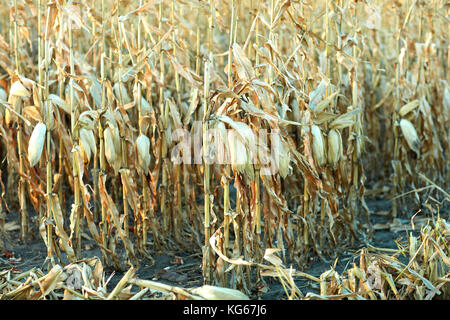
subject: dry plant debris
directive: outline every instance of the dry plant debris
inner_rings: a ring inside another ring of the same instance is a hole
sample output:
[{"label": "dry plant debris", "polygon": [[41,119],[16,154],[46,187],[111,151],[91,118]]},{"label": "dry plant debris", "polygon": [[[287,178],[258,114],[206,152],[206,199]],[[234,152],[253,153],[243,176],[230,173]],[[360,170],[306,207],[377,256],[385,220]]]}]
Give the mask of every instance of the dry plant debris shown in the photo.
[{"label": "dry plant debris", "polygon": [[[448,243],[450,243],[450,226],[445,220],[439,219],[432,224],[425,225],[417,237],[411,236],[407,244],[397,250],[391,249],[391,253],[382,253],[387,249],[379,248],[363,248],[359,254],[359,267],[356,263],[342,274],[337,273],[333,268],[321,274],[319,278],[284,266],[282,261],[276,254],[280,249],[266,249],[264,259],[271,265],[256,265],[262,270],[261,275],[265,277],[277,277],[282,284],[288,299],[329,299],[333,300],[346,299],[413,299],[428,300],[438,297],[442,299],[449,299],[450,264]],[[0,273],[0,299],[76,299],[109,300],[113,299],[130,300],[144,299],[243,300],[250,298],[236,289],[205,285],[197,288],[184,288],[136,278],[133,266],[128,270],[112,291],[108,293],[102,263],[97,257],[77,261],[66,266],[55,265],[46,275],[39,269],[34,268],[26,272],[7,270]],[[309,292],[303,294],[294,281],[299,278],[305,278],[320,285],[320,294]],[[234,265],[254,265],[248,261],[228,261]],[[402,255],[408,257],[408,263],[402,263],[398,258]],[[133,286],[139,287],[137,291],[132,290]]]},{"label": "dry plant debris", "polygon": [[[449,77],[449,5],[444,1],[381,0],[365,1],[341,0],[302,1],[288,0],[205,1],[52,0],[9,0],[0,7],[0,189],[0,249],[17,227],[20,231],[19,240],[26,243],[40,237],[47,247],[46,270],[34,269],[18,274],[12,269],[1,272],[2,299],[138,299],[152,297],[155,290],[163,292],[161,298],[249,298],[271,274],[278,277],[290,298],[353,298],[388,299],[448,297],[448,224],[436,218],[436,207],[444,215],[448,211],[450,98]],[[299,269],[306,268],[311,257],[336,258],[343,249],[371,236],[374,231],[396,225],[371,224],[366,197],[381,195],[393,204],[387,215],[395,223],[419,210],[433,217],[417,239],[411,234],[408,246],[393,254],[373,253],[370,248],[361,251],[361,262],[341,276],[332,270],[319,279],[321,294],[302,294],[293,281],[301,272],[281,266],[289,260]],[[202,254],[203,287],[192,289],[169,287],[132,276],[143,261],[154,261],[153,254],[177,249]],[[103,266],[128,272],[113,291],[107,294],[102,273]],[[100,257],[81,260],[87,240],[100,250]],[[413,253],[407,266],[397,259],[406,249]],[[9,215],[19,212],[17,220],[6,222]],[[131,294],[131,285],[146,289]],[[74,278],[81,279],[76,287],[70,284]]]}]

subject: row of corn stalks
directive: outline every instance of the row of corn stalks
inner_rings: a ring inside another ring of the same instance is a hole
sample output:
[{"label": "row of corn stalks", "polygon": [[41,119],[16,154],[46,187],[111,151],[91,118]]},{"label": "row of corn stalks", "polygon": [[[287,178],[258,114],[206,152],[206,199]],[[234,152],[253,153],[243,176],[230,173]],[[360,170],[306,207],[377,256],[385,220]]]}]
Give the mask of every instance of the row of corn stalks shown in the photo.
[{"label": "row of corn stalks", "polygon": [[[58,264],[66,257],[70,263],[82,257],[83,234],[93,239],[101,250],[103,263],[121,270],[143,258],[152,260],[152,253],[171,249],[202,250],[204,283],[240,289],[248,293],[261,283],[261,269],[250,267],[262,261],[266,248],[281,248],[284,257],[304,266],[311,255],[334,257],[345,244],[354,242],[370,230],[369,212],[364,199],[366,182],[389,186],[393,217],[408,211],[406,199],[414,199],[417,208],[425,197],[447,202],[450,98],[448,83],[448,8],[443,1],[378,1],[364,2],[344,0],[302,1],[181,1],[57,0],[11,1],[0,9],[3,18],[0,27],[0,131],[3,162],[1,211],[20,211],[21,236],[26,242],[37,229],[48,249],[48,265]],[[228,163],[214,161],[214,151],[226,144]],[[199,140],[196,145],[179,143],[186,137]],[[255,144],[262,153],[253,153]],[[253,264],[234,264],[242,260]]]}]

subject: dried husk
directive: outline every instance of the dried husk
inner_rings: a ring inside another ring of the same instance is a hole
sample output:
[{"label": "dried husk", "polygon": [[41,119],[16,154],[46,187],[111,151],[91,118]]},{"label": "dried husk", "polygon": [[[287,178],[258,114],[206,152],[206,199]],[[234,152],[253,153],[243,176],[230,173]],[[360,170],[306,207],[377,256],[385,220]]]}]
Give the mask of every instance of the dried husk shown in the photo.
[{"label": "dried husk", "polygon": [[25,97],[29,97],[30,95],[30,94],[29,90],[26,89],[20,81],[15,81],[12,85],[10,89],[10,96]]},{"label": "dried husk", "polygon": [[28,148],[28,159],[31,166],[35,166],[39,161],[41,157],[44,145],[46,134],[46,125],[40,121],[35,127],[30,138]]},{"label": "dried husk", "polygon": [[413,101],[412,101],[400,108],[399,113],[400,116],[403,117],[410,112],[419,106],[419,100],[417,99]]},{"label": "dried husk", "polygon": [[246,147],[240,136],[234,131],[228,131],[228,144],[230,153],[232,168],[240,173],[244,173],[248,160],[248,156]]},{"label": "dried husk", "polygon": [[111,166],[113,166],[117,158],[117,155],[116,150],[111,131],[111,128],[108,126],[104,131],[104,133],[105,155],[106,159]]},{"label": "dried husk", "polygon": [[278,166],[279,173],[282,178],[286,178],[289,173],[289,164],[290,160],[289,147],[287,144],[287,142],[283,140],[280,136],[281,135],[273,135],[272,138],[272,144],[276,144],[276,148],[273,148],[272,153],[272,157],[277,157],[276,162]]},{"label": "dried husk", "polygon": [[120,101],[125,105],[131,102],[132,100],[128,94],[128,93],[125,86],[122,82],[117,82],[114,86],[114,93],[118,101]]},{"label": "dried husk", "polygon": [[7,95],[5,90],[1,87],[0,88],[0,111],[2,114],[3,115],[5,111],[5,107],[4,106],[1,102],[2,101],[6,102],[7,100]]},{"label": "dried husk", "polygon": [[153,108],[152,107],[147,101],[144,97],[141,97],[141,114],[144,116],[154,112]]},{"label": "dried husk", "polygon": [[335,167],[339,160],[341,156],[342,152],[342,140],[340,132],[337,130],[331,129],[333,130],[330,130],[327,137],[328,153],[327,152],[328,158],[328,163]]},{"label": "dried husk", "polygon": [[52,102],[53,103],[62,109],[62,110],[68,114],[70,114],[71,113],[70,106],[67,102],[57,95],[53,94],[49,94],[49,97],[48,97]]},{"label": "dried husk", "polygon": [[7,95],[5,90],[1,87],[0,88],[0,101],[7,101]]},{"label": "dried husk", "polygon": [[96,142],[94,134],[92,130],[89,130],[84,128],[80,128],[79,132],[81,145],[84,151],[86,157],[89,162],[90,158],[93,153],[95,157],[97,153],[97,151]]},{"label": "dried husk", "polygon": [[141,134],[137,139],[135,144],[137,149],[139,164],[141,168],[145,173],[146,174],[148,174],[149,167],[151,158],[150,157],[150,142],[149,138],[145,135]]},{"label": "dried husk", "polygon": [[323,166],[326,162],[326,158],[325,147],[324,138],[321,129],[316,125],[312,125],[311,127],[311,131],[313,138],[312,148],[313,150],[313,157],[315,161],[318,166]]},{"label": "dried husk", "polygon": [[414,126],[409,120],[405,119],[400,119],[400,124],[401,130],[406,141],[411,150],[412,150],[418,154],[419,153],[420,145],[421,144]]},{"label": "dried husk", "polygon": [[357,109],[350,111],[341,115],[331,122],[329,126],[330,129],[343,129],[348,127],[354,124],[355,122],[355,118],[356,114],[360,112],[360,109]]}]

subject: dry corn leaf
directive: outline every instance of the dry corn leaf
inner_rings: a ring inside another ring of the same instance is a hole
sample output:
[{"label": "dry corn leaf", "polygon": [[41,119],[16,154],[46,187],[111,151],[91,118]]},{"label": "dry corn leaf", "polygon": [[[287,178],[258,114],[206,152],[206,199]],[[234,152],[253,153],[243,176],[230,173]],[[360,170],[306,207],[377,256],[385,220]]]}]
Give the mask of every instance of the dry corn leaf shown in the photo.
[{"label": "dry corn leaf", "polygon": [[405,105],[404,106],[400,108],[399,113],[400,116],[403,117],[410,112],[419,106],[419,100],[417,99],[415,100],[410,102]]},{"label": "dry corn leaf", "polygon": [[20,81],[15,81],[12,85],[10,89],[10,98],[11,96],[22,97],[28,97],[31,95],[30,93],[23,85]]}]

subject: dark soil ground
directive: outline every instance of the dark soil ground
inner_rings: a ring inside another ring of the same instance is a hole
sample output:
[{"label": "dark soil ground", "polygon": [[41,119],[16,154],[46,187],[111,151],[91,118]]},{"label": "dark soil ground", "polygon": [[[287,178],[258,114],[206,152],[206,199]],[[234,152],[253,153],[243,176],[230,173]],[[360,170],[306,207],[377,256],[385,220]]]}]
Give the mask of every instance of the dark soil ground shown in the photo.
[{"label": "dark soil ground", "polygon": [[[167,254],[151,254],[155,260],[153,266],[149,260],[140,260],[140,265],[136,273],[137,278],[159,281],[163,283],[184,287],[195,287],[203,285],[201,267],[202,257],[199,249],[198,253],[192,254],[181,252],[174,252]],[[0,271],[7,269],[14,268],[24,272],[34,267],[42,268],[47,254],[45,245],[39,235],[25,244],[20,238],[19,231],[8,232],[7,238],[11,241],[5,240],[5,248],[0,248]],[[375,230],[373,236],[365,243],[358,243],[353,247],[344,251],[339,255],[335,270],[340,274],[352,266],[354,261],[358,265],[359,254],[358,250],[369,245],[379,248],[397,248],[396,241],[405,241],[410,230],[400,228],[392,232],[388,228],[381,230]],[[372,225],[381,225],[390,222],[386,214],[390,208],[390,203],[382,200],[368,199],[367,203],[371,212],[370,219]],[[325,271],[329,270],[335,263],[334,259],[324,262],[316,257],[312,257],[307,268],[302,271],[314,276],[318,277]],[[269,290],[260,297],[264,299],[282,299],[287,297],[282,286],[276,278],[265,278]],[[310,292],[319,293],[319,285],[307,279],[301,278],[296,280],[296,284],[303,294]],[[105,279],[111,278],[108,284],[108,291],[112,290],[125,272],[116,271],[105,268]],[[101,258],[101,252],[87,240],[83,245],[82,256],[86,258],[96,256]],[[20,222],[18,213],[7,213],[6,222],[13,221]],[[406,226],[410,224],[409,217],[397,220]],[[172,263],[179,257],[183,259],[183,264]],[[448,209],[443,215],[448,217]],[[417,216],[424,217],[425,213]],[[34,234],[38,235],[37,229]]]}]

